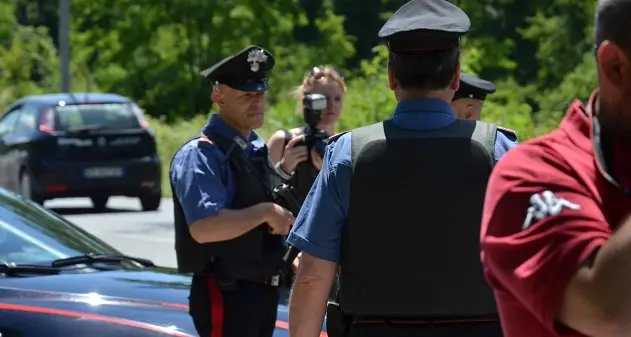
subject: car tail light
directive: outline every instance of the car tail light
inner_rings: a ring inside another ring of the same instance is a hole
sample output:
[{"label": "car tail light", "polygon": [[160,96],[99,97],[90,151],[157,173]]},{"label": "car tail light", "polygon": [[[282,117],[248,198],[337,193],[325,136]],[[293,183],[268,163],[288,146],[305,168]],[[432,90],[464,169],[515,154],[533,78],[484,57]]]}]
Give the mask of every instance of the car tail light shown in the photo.
[{"label": "car tail light", "polygon": [[67,190],[67,186],[63,185],[50,185],[46,187],[46,191],[49,192],[63,192]]},{"label": "car tail light", "polygon": [[145,117],[143,112],[141,108],[137,105],[132,103],[132,108],[135,115],[138,120],[139,124],[142,129],[147,130],[149,129],[149,124]]},{"label": "car tail light", "polygon": [[49,108],[43,112],[40,118],[39,129],[41,131],[45,133],[52,133],[54,130],[54,115],[55,111],[53,108]]}]

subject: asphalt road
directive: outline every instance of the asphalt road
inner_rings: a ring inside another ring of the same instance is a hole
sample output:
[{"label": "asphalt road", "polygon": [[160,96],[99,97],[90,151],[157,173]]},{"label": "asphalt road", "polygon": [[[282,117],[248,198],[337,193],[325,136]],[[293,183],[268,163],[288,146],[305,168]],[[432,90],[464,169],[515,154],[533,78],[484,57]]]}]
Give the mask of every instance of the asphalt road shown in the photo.
[{"label": "asphalt road", "polygon": [[51,200],[46,202],[45,206],[64,216],[72,222],[98,237],[124,253],[128,255],[147,258],[153,260],[156,264],[169,267],[176,267],[174,245],[173,222],[173,204],[171,199],[163,199],[159,210],[154,212],[142,212],[138,199],[117,197],[109,199],[106,212],[97,212],[93,210],[89,199],[80,198]]}]

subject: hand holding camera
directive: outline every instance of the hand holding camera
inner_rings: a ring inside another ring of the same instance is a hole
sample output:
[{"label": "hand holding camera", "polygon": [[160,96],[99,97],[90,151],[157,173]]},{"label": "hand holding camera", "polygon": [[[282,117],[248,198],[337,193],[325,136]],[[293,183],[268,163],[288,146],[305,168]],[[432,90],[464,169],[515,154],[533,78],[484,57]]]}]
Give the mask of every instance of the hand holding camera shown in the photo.
[{"label": "hand holding camera", "polygon": [[280,167],[285,173],[290,174],[294,171],[298,164],[305,161],[309,158],[309,151],[307,145],[299,145],[302,143],[304,144],[304,136],[299,136],[291,139],[287,144],[284,151],[283,157],[280,162]]}]

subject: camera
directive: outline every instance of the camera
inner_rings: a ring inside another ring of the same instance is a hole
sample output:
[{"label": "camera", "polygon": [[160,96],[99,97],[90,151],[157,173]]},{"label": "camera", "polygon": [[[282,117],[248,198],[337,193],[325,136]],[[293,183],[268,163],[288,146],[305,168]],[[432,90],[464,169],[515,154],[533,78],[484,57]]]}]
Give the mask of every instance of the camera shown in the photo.
[{"label": "camera", "polygon": [[316,128],[321,119],[323,111],[327,108],[327,97],[321,94],[307,94],[303,100],[303,119],[307,126],[304,136],[305,138],[304,143],[299,145],[306,145],[309,151],[314,147],[316,151],[322,158],[324,154],[328,141],[329,136],[323,131]]}]

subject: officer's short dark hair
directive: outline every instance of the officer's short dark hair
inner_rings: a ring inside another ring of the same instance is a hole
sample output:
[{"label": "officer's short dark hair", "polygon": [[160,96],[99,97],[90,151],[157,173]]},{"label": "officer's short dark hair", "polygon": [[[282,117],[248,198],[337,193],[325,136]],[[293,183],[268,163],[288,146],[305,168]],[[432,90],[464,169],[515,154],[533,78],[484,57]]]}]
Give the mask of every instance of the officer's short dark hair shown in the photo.
[{"label": "officer's short dark hair", "polygon": [[599,0],[596,11],[595,24],[595,45],[599,46],[603,41],[608,40],[613,42],[625,50],[627,54],[631,56],[631,0]]},{"label": "officer's short dark hair", "polygon": [[458,47],[418,53],[389,53],[388,65],[402,89],[439,90],[447,87],[457,71],[459,63],[460,50]]}]

